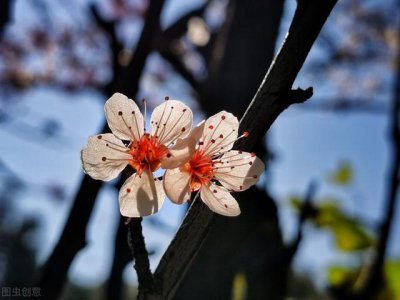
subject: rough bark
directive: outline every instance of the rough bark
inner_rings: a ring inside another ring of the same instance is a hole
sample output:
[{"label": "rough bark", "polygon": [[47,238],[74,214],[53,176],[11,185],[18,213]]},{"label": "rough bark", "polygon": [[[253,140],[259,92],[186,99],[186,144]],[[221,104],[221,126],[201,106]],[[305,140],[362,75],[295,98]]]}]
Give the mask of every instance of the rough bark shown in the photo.
[{"label": "rough bark", "polygon": [[[207,238],[177,292],[176,299],[230,299],[233,278],[238,271],[246,275],[250,300],[263,289],[265,295],[273,295],[271,287],[281,286],[286,276],[277,276],[275,267],[283,258],[283,246],[274,202],[264,190],[253,189],[244,195],[240,193],[236,194],[243,213],[237,218],[228,218],[217,216]],[[216,40],[209,67],[209,77],[204,86],[204,98],[201,106],[209,115],[224,109],[228,110],[238,116],[243,115],[248,103],[265,75],[265,71],[272,60],[283,9],[284,0],[264,1],[251,0],[253,1],[231,1],[228,9],[226,22]],[[263,138],[253,150],[260,156],[264,156],[265,152]],[[283,290],[274,288],[276,294]]]}]

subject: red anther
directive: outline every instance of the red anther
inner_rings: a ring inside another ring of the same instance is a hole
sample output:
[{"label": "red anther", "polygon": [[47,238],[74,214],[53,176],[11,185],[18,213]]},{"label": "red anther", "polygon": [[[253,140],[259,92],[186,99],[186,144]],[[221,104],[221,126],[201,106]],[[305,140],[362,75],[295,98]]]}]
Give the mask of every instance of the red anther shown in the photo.
[{"label": "red anther", "polygon": [[247,131],[246,130],[243,134],[243,136],[247,138],[249,136],[249,132]]},{"label": "red anther", "polygon": [[170,97],[169,96],[165,96],[165,98],[164,98],[166,101],[170,99]]},{"label": "red anther", "polygon": [[226,117],[223,115],[221,117],[222,120],[225,120]]},{"label": "red anther", "polygon": [[252,156],[250,157],[255,157],[257,155],[253,152],[249,154]]},{"label": "red anther", "polygon": [[146,102],[145,98],[142,98],[142,103],[145,103]]}]

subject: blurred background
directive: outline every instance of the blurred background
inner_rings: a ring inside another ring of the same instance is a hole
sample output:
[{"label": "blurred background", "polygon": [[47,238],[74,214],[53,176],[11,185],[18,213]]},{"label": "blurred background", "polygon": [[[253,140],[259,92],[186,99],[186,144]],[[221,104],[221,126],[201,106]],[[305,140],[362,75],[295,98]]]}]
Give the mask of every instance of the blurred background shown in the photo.
[{"label": "blurred background", "polygon": [[[90,135],[105,131],[104,102],[114,92],[122,92],[134,99],[146,98],[150,108],[158,105],[166,96],[183,101],[192,107],[196,122],[220,110],[227,110],[241,117],[261,82],[290,25],[296,6],[295,0],[215,0],[159,1],[137,0],[30,0],[2,0],[0,17],[0,287],[27,287],[38,268],[48,260],[60,238],[72,207],[76,207],[71,222],[80,228],[77,236],[87,233],[86,246],[73,257],[62,299],[129,299],[136,293],[137,283],[126,241],[126,231],[120,220],[117,197],[119,180],[105,184],[84,177],[80,162],[80,151]],[[342,0],[337,4],[314,45],[293,87],[314,87],[314,96],[304,104],[292,106],[280,116],[255,150],[268,166],[257,187],[239,198],[243,214],[235,220],[219,217],[177,293],[176,299],[343,299],[355,290],[363,288],[364,279],[384,243],[384,284],[380,284],[377,299],[400,299],[400,205],[396,206],[399,165],[395,158],[400,149],[398,136],[391,132],[398,114],[395,103],[399,100],[399,8],[396,0]],[[144,233],[153,271],[180,224],[188,207],[172,205],[167,199],[161,212],[144,220]]]}]

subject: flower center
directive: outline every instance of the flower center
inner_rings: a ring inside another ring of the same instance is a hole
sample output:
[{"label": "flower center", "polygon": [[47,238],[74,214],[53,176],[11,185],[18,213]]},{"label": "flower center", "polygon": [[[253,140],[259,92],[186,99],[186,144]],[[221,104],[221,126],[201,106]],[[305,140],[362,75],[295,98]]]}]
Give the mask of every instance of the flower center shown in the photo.
[{"label": "flower center", "polygon": [[158,139],[147,133],[142,136],[140,140],[132,142],[129,149],[129,153],[132,157],[129,163],[137,172],[140,176],[144,170],[149,170],[153,172],[158,169],[161,165],[161,161],[168,153],[168,147],[159,144]]},{"label": "flower center", "polygon": [[180,169],[181,171],[190,173],[191,178],[190,185],[191,191],[196,191],[200,189],[202,185],[206,184],[211,181],[214,175],[213,172],[213,165],[212,160],[210,156],[204,154],[204,151],[196,151],[189,162],[185,163]]}]

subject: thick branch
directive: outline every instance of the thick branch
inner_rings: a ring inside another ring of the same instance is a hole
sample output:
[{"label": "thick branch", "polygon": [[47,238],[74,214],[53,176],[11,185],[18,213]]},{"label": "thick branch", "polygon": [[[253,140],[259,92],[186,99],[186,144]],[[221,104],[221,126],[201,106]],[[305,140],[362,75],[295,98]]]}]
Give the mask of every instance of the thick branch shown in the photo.
[{"label": "thick branch", "polygon": [[[337,1],[333,0],[324,1],[314,0],[298,0],[298,6],[288,36],[279,53],[270,68],[257,93],[241,121],[241,128],[250,131],[250,138],[244,139],[241,147],[251,151],[257,141],[263,138],[268,129],[279,114],[292,103],[287,97],[293,83],[305,59],[319,32]],[[174,239],[161,260],[155,273],[156,287],[163,299],[173,299],[176,290],[207,235],[209,229],[213,220],[214,214],[198,200],[189,211]]]}]

